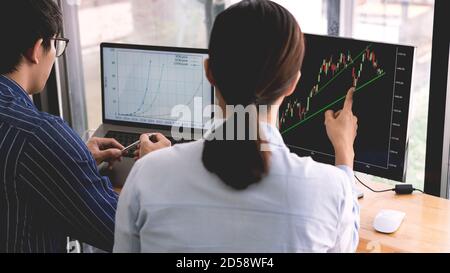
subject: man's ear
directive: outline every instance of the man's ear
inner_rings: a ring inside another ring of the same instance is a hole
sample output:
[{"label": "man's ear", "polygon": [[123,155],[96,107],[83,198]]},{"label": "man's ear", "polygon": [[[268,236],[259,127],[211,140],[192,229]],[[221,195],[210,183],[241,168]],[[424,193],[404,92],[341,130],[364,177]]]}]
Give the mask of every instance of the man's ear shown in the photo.
[{"label": "man's ear", "polygon": [[30,62],[34,64],[39,64],[39,60],[41,56],[41,47],[43,47],[43,39],[38,39],[33,46],[27,50],[25,55],[24,57]]},{"label": "man's ear", "polygon": [[299,70],[296,76],[295,75],[295,80],[291,83],[286,91],[285,95],[286,97],[291,95],[294,92],[299,81],[301,76],[301,72]]},{"label": "man's ear", "polygon": [[209,65],[209,59],[205,59],[204,63],[204,67],[206,75],[207,78],[210,83],[215,86],[216,83],[213,76],[212,75]]}]

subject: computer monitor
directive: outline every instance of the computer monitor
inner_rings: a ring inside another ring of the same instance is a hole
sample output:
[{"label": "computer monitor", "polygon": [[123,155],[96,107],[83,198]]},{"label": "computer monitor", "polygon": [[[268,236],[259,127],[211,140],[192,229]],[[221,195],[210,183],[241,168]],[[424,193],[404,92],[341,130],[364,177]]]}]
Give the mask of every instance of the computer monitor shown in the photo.
[{"label": "computer monitor", "polygon": [[[111,43],[102,43],[101,49],[103,111],[103,122],[124,125],[133,125],[143,127],[162,127],[167,128],[175,125],[197,129],[201,129],[212,118],[203,116],[201,111],[214,102],[213,87],[206,78],[203,63],[208,57],[208,49],[181,48]],[[190,108],[191,115],[183,115],[184,120],[176,115],[172,115],[172,111],[176,105],[184,105]],[[195,110],[201,114],[194,114]]]},{"label": "computer monitor", "polygon": [[409,46],[358,40],[335,37],[305,34],[306,49],[301,78],[293,94],[285,99],[280,108],[279,123],[281,134],[290,150],[302,156],[310,156],[320,162],[334,164],[334,150],[327,136],[324,124],[324,112],[329,109],[338,110],[342,108],[346,93],[350,87],[355,86],[353,112],[358,118],[358,131],[354,146],[355,152],[354,170],[361,172],[398,181],[405,181],[408,140],[408,119],[413,60],[415,48]]}]

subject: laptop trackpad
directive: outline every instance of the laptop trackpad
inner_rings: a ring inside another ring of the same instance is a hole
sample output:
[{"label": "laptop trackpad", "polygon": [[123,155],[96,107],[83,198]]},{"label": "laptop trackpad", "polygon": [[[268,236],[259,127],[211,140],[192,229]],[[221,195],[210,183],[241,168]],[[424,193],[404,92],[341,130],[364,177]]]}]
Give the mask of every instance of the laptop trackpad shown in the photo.
[{"label": "laptop trackpad", "polygon": [[102,164],[99,169],[100,174],[103,176],[108,176],[114,188],[122,188],[131,169],[135,161],[133,158],[131,158],[123,157],[123,158],[122,162],[116,162],[114,165],[112,170],[107,169],[108,164]]}]

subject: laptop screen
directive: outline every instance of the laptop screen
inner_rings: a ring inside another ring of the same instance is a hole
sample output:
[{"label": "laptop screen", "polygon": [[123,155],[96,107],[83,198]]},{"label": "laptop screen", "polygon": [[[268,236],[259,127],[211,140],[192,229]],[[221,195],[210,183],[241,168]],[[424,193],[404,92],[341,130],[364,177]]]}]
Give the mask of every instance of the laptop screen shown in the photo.
[{"label": "laptop screen", "polygon": [[[171,126],[175,125],[201,129],[211,117],[203,117],[203,109],[213,103],[213,89],[206,77],[204,69],[204,62],[208,55],[206,49],[195,49],[143,46],[105,43],[101,45],[102,67],[103,116],[104,121],[126,124]],[[181,114],[176,106],[183,106],[186,111]]]}]

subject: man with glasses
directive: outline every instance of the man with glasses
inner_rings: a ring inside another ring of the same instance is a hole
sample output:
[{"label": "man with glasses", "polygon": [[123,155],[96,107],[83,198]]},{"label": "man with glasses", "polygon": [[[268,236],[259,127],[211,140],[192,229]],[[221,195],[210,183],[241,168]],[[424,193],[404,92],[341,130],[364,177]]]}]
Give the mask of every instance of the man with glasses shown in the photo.
[{"label": "man with glasses", "polygon": [[40,111],[34,105],[29,96],[41,92],[44,87],[56,58],[62,55],[68,43],[68,39],[59,37],[62,27],[62,16],[58,7],[53,0],[9,0],[0,2],[0,34],[2,38],[0,45],[0,252],[65,252],[68,236],[109,252],[113,246],[115,214],[118,196],[113,190],[110,181],[98,173],[97,164],[107,160],[110,164],[121,159],[123,146],[113,139],[93,138],[85,145],[78,135],[60,118]]},{"label": "man with glasses", "polygon": [[55,53],[56,51],[56,57],[58,57],[62,56],[65,51],[66,48],[69,42],[69,39],[65,38],[58,37],[60,38],[52,38],[50,39],[54,41]]}]

